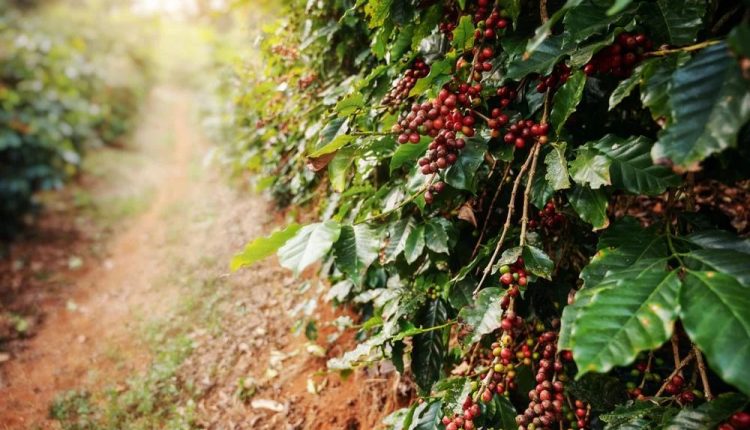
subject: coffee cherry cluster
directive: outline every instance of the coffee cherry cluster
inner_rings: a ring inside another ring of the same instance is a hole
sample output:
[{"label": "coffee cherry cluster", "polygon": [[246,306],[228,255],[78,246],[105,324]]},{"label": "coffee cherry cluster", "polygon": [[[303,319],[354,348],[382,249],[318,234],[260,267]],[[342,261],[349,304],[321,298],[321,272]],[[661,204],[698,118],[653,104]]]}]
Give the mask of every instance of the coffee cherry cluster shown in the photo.
[{"label": "coffee cherry cluster", "polygon": [[718,430],[750,430],[750,413],[742,411],[734,413],[727,422],[722,424],[718,428]]},{"label": "coffee cherry cluster", "polygon": [[410,92],[418,80],[428,75],[430,69],[423,59],[416,59],[409,69],[405,71],[404,75],[382,99],[382,104],[389,106],[397,106],[408,98]]},{"label": "coffee cherry cluster", "polygon": [[508,296],[513,297],[517,297],[520,293],[520,287],[525,287],[528,281],[524,266],[524,262],[522,258],[519,258],[514,265],[502,265],[499,270],[500,274],[500,282],[504,288],[508,289]]},{"label": "coffee cherry cluster", "polygon": [[621,33],[618,37],[615,43],[600,51],[585,65],[583,70],[587,75],[600,74],[608,74],[618,78],[624,78],[630,76],[634,67],[643,59],[643,53],[651,50],[653,45],[651,41],[642,33]]},{"label": "coffee cherry cluster", "polygon": [[563,63],[561,63],[556,65],[552,72],[547,76],[543,76],[539,78],[539,82],[536,87],[536,90],[540,93],[545,93],[548,89],[552,91],[566,82],[569,78],[571,73],[571,69]]},{"label": "coffee cherry cluster", "polygon": [[529,228],[533,229],[539,227],[539,225],[548,230],[552,230],[553,231],[559,229],[563,224],[565,219],[563,214],[556,211],[555,203],[551,201],[546,204],[544,208],[538,212],[539,221],[535,220],[529,220]]},{"label": "coffee cherry cluster", "polygon": [[481,415],[481,410],[479,405],[475,403],[470,394],[465,400],[462,406],[463,411],[463,415],[455,414],[451,417],[445,416],[442,418],[442,422],[446,430],[457,430],[461,429],[466,430],[473,430],[476,428],[473,421]]},{"label": "coffee cherry cluster", "polygon": [[480,0],[478,3],[478,7],[474,15],[474,21],[477,27],[475,31],[475,38],[478,40],[483,38],[489,41],[494,40],[500,31],[504,30],[509,25],[509,21],[501,16],[500,11],[496,10],[490,11],[489,7],[491,4],[490,0]]},{"label": "coffee cherry cluster", "polygon": [[548,143],[548,139],[547,135],[549,130],[548,124],[538,124],[531,120],[519,120],[510,126],[503,138],[505,143],[514,145],[518,149],[522,149],[536,141],[542,144]]},{"label": "coffee cherry cluster", "polygon": [[477,49],[476,57],[476,61],[474,64],[474,73],[472,77],[473,81],[481,81],[482,78],[481,73],[484,72],[488,72],[492,70],[492,65],[490,61],[494,56],[495,52],[493,48],[489,46],[485,46]]},{"label": "coffee cherry cluster", "polygon": [[435,196],[441,193],[444,189],[446,184],[441,181],[439,181],[429,186],[428,190],[425,191],[424,196],[425,202],[428,204],[432,204]]},{"label": "coffee cherry cluster", "polygon": [[[547,429],[564,418],[563,414],[565,405],[564,382],[556,377],[563,374],[564,366],[560,358],[555,358],[557,333],[553,331],[548,331],[541,334],[538,339],[538,347],[542,352],[542,357],[538,362],[537,372],[535,378],[537,385],[528,394],[530,402],[524,413],[517,416],[516,421],[519,426],[519,430]],[[585,428],[586,409],[578,422],[578,428]],[[577,408],[576,417],[578,412]]]}]

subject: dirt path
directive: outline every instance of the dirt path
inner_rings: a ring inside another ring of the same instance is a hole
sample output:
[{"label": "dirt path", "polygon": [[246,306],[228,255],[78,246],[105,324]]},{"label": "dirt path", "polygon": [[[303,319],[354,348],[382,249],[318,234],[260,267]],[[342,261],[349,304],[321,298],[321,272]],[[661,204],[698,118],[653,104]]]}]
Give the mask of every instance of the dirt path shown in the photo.
[{"label": "dirt path", "polygon": [[[148,152],[152,159],[146,167],[131,176],[133,187],[144,187],[151,183],[161,184],[146,212],[126,224],[126,228],[112,238],[109,247],[109,257],[104,264],[91,268],[81,275],[65,293],[68,303],[75,303],[75,310],[58,306],[45,310],[46,320],[39,332],[25,344],[22,355],[5,365],[6,387],[0,389],[0,422],[7,428],[24,428],[46,416],[51,401],[59,392],[78,387],[92,379],[93,385],[120,377],[129,370],[143,367],[149,355],[139,340],[137,323],[143,314],[155,315],[165,312],[174,304],[179,291],[173,283],[156,283],[161,273],[167,222],[186,222],[165,216],[172,205],[185,199],[189,192],[189,173],[192,161],[206,148],[189,126],[189,107],[186,95],[175,90],[158,88],[143,118],[147,120],[136,136],[136,150]],[[148,139],[166,139],[173,141],[150,148]],[[115,349],[122,355],[116,360],[108,358]],[[128,366],[117,366],[124,361]],[[99,375],[92,375],[92,368]]]},{"label": "dirt path", "polygon": [[[343,380],[324,371],[327,358],[338,356],[355,345],[354,334],[331,323],[340,313],[332,312],[329,304],[313,300],[325,286],[314,279],[296,280],[272,261],[239,273],[227,274],[227,262],[247,241],[274,228],[281,220],[263,199],[231,188],[217,163],[206,162],[211,147],[197,130],[193,94],[167,88],[156,88],[147,107],[130,155],[115,153],[95,161],[105,182],[87,187],[114,233],[102,246],[106,250],[98,258],[88,258],[83,270],[64,272],[65,288],[43,290],[37,303],[45,318],[32,338],[12,345],[12,359],[0,366],[0,429],[51,428],[99,429],[106,428],[308,429],[332,428],[363,429],[375,428],[384,415],[406,399],[398,396],[399,385],[391,369],[372,369]],[[112,220],[106,209],[117,195],[139,202],[123,219]],[[50,419],[50,403],[72,389],[85,394],[63,404],[56,420]],[[318,337],[306,339],[305,330],[312,323]],[[33,245],[27,252],[32,262],[37,251]]]}]

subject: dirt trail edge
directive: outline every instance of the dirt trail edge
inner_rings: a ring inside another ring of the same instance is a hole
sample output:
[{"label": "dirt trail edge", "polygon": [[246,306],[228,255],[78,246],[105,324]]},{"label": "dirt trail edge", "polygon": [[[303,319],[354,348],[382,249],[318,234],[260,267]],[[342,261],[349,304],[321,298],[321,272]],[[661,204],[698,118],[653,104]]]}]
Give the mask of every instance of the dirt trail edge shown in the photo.
[{"label": "dirt trail edge", "polygon": [[[90,419],[90,428],[165,428],[163,419],[171,419],[169,428],[244,429],[375,428],[385,414],[404,402],[392,368],[380,368],[356,373],[346,380],[325,372],[326,360],[354,347],[352,333],[331,324],[341,313],[332,312],[329,304],[311,300],[313,290],[325,287],[316,280],[296,280],[272,262],[235,274],[226,273],[229,258],[249,240],[271,230],[278,223],[265,200],[230,188],[218,168],[205,161],[211,148],[194,125],[193,102],[189,93],[162,87],[154,91],[132,146],[142,154],[141,162],[125,167],[125,179],[95,191],[100,196],[125,192],[147,195],[153,190],[153,197],[139,214],[114,224],[116,233],[106,243],[106,258],[86,264],[84,270],[74,275],[58,298],[41,304],[44,321],[33,336],[14,349],[14,358],[3,364],[0,391],[0,429],[61,428],[61,423],[49,418],[50,402],[70,389],[93,393],[94,405],[106,402],[101,392],[125,393],[134,390],[132,378],[159,366],[153,350],[182,335],[188,341],[187,355],[180,358],[171,381],[177,381],[167,397],[154,394],[154,404],[145,412],[123,411],[114,423],[106,413],[70,417],[79,423]],[[305,324],[316,320],[317,340],[305,339]],[[179,415],[180,423],[175,425],[171,415]]]}]

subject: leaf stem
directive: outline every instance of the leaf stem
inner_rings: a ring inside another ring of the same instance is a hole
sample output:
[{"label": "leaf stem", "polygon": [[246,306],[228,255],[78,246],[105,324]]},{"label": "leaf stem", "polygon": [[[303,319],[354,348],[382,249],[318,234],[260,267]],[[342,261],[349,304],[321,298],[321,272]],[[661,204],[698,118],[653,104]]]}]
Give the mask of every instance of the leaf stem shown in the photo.
[{"label": "leaf stem", "polygon": [[720,40],[710,40],[692,45],[685,46],[678,48],[658,50],[644,53],[644,57],[654,57],[665,56],[676,53],[685,52],[690,52],[698,50],[703,49],[710,46],[715,45],[721,42]]}]

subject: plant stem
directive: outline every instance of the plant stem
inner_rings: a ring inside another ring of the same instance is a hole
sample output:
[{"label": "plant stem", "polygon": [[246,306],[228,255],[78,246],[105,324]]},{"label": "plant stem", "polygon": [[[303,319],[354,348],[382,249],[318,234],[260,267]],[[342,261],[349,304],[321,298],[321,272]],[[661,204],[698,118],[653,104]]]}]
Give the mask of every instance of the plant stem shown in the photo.
[{"label": "plant stem", "polygon": [[526,244],[526,234],[528,222],[528,210],[532,183],[535,175],[538,158],[540,152],[541,144],[536,143],[532,150],[533,156],[531,165],[528,176],[527,183],[524,193],[523,208],[521,222],[521,228],[519,244],[522,247]]},{"label": "plant stem", "polygon": [[706,367],[703,358],[701,351],[696,347],[698,346],[693,345],[693,352],[696,357],[697,364],[706,398],[709,401],[713,400],[713,396],[708,379]]},{"label": "plant stem", "polygon": [[482,277],[473,293],[475,297],[489,274],[503,244],[511,225],[511,221],[515,206],[515,199],[522,179],[532,161],[535,150],[532,150],[518,173],[514,182],[509,202],[507,208],[507,213],[506,218],[500,238],[495,248],[490,260],[484,269]]},{"label": "plant stem", "polygon": [[646,380],[646,376],[650,373],[654,356],[653,351],[649,352],[649,353],[647,365],[641,382],[639,386],[640,390],[644,387]]},{"label": "plant stem", "polygon": [[509,174],[511,166],[511,163],[509,162],[503,171],[503,175],[494,195],[486,215],[484,221],[480,234],[471,256],[472,261],[476,257],[478,250],[481,245],[487,227],[489,223],[489,219],[491,215],[495,205],[497,199]]},{"label": "plant stem", "polygon": [[372,131],[368,132],[362,131],[353,131],[349,133],[349,134],[353,136],[383,136],[390,135],[393,133],[385,132],[378,132]]},{"label": "plant stem", "polygon": [[547,0],[540,0],[540,15],[541,21],[542,23],[546,23],[549,19],[547,8]]},{"label": "plant stem", "polygon": [[702,49],[720,43],[720,40],[709,40],[703,42],[678,48],[658,50],[644,53],[644,57],[651,57],[666,56],[675,53],[686,52],[690,52]]},{"label": "plant stem", "polygon": [[679,364],[670,375],[668,375],[663,384],[657,392],[653,397],[658,397],[662,394],[666,387],[671,381],[673,377],[677,375],[681,370],[695,358],[695,351],[691,351]]},{"label": "plant stem", "polygon": [[[679,366],[680,361],[679,346],[679,340],[677,334],[678,333],[673,333],[671,340],[672,349],[675,368]],[[682,375],[682,372],[677,372],[681,375]]]}]

